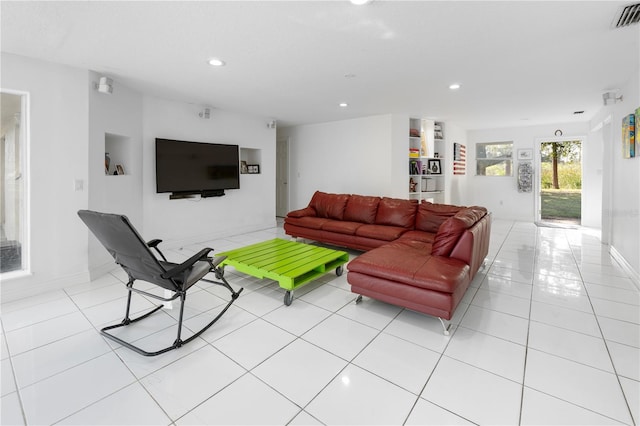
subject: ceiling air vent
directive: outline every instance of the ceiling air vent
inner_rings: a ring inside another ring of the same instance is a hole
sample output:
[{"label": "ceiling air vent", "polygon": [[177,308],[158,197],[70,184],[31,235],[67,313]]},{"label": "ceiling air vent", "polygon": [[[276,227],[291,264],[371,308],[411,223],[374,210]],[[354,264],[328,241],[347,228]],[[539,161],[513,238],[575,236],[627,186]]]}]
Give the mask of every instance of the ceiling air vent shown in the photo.
[{"label": "ceiling air vent", "polygon": [[617,29],[623,27],[640,22],[640,2],[635,4],[626,6],[621,10],[620,14],[614,22]]}]

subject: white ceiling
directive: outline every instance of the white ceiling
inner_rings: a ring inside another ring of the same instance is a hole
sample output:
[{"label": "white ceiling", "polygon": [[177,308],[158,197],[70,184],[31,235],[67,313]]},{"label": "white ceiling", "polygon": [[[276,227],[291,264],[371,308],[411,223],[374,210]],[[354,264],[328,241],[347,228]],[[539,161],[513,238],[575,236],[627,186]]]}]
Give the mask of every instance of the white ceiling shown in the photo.
[{"label": "white ceiling", "polygon": [[[278,120],[279,126],[323,122],[378,114],[401,113],[452,121],[467,129],[530,125],[589,120],[602,106],[602,92],[624,85],[639,66],[640,24],[621,29],[611,29],[615,15],[626,2],[614,1],[376,1],[365,6],[355,6],[344,0],[325,1],[267,1],[18,2],[0,1],[2,51],[94,70],[115,79],[115,91],[119,84],[162,97]],[[226,61],[227,66],[215,69],[206,63],[214,55]],[[457,81],[463,87],[454,93],[447,87]],[[572,114],[579,109],[586,112],[580,116]],[[348,108],[337,107],[343,101],[349,104]]]}]

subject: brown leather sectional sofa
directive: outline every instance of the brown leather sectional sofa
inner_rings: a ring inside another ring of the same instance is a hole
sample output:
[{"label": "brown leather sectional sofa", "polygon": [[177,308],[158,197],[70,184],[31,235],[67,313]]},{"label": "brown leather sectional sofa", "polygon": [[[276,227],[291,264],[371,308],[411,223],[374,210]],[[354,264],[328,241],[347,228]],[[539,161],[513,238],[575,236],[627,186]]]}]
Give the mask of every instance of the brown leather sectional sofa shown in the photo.
[{"label": "brown leather sectional sofa", "polygon": [[349,282],[352,292],[420,312],[439,317],[447,334],[447,325],[443,320],[449,320],[488,253],[490,234],[491,216],[484,207],[466,207],[391,198],[343,194],[331,194],[317,191],[306,208],[290,212],[285,219],[284,228],[287,235],[365,251],[347,265]]}]

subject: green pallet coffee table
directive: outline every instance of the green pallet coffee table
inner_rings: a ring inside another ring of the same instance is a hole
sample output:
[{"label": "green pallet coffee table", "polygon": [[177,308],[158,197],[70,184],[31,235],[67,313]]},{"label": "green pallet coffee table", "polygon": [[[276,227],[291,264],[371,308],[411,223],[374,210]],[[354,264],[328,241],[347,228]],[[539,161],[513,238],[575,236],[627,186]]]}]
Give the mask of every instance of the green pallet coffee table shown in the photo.
[{"label": "green pallet coffee table", "polygon": [[339,277],[343,272],[343,265],[349,261],[349,256],[346,252],[280,239],[274,239],[217,254],[219,256],[228,256],[220,265],[232,265],[236,270],[261,279],[266,278],[278,281],[280,287],[286,290],[284,301],[285,305],[290,305],[293,299],[293,290],[323,275],[334,268]]}]

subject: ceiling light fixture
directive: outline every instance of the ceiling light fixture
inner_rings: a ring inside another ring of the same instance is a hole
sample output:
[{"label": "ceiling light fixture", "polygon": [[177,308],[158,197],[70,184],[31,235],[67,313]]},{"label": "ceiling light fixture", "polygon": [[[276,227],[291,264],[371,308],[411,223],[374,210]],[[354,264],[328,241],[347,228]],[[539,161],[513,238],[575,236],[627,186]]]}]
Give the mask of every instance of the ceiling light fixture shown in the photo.
[{"label": "ceiling light fixture", "polygon": [[350,2],[354,5],[359,5],[357,6],[364,5],[365,5],[371,2],[373,0],[350,0]]},{"label": "ceiling light fixture", "polygon": [[460,88],[461,86],[460,84],[456,83],[449,85],[449,89],[454,90],[456,90]]},{"label": "ceiling light fixture", "polygon": [[225,62],[218,58],[211,58],[208,62],[211,66],[220,67],[224,66],[225,64]]},{"label": "ceiling light fixture", "polygon": [[343,102],[338,105],[342,108],[344,108],[348,107],[348,104],[346,102]]}]

